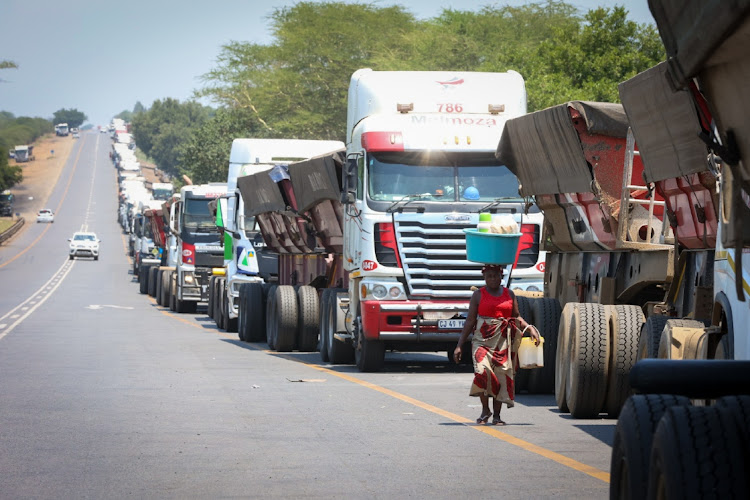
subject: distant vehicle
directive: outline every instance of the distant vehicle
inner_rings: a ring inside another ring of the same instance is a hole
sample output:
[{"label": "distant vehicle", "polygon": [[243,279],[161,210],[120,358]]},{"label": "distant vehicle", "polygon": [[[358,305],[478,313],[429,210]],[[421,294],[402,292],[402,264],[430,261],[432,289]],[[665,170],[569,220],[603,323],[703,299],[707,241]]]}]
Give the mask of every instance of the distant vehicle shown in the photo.
[{"label": "distant vehicle", "polygon": [[55,125],[55,131],[57,136],[65,136],[69,135],[69,127],[67,123],[60,123]]},{"label": "distant vehicle", "polygon": [[48,209],[40,209],[37,215],[37,223],[45,222],[50,223],[54,223],[54,214],[52,210]]},{"label": "distant vehicle", "polygon": [[13,215],[13,208],[14,196],[9,190],[5,190],[0,193],[0,216],[5,216],[9,217]]},{"label": "distant vehicle", "polygon": [[93,257],[94,260],[98,260],[99,256],[99,245],[100,241],[95,233],[91,232],[75,232],[73,237],[68,239],[70,243],[69,248],[69,259],[72,260],[76,257]]},{"label": "distant vehicle", "polygon": [[15,151],[13,150],[9,150],[9,158],[10,158],[14,159],[15,157]]},{"label": "distant vehicle", "polygon": [[14,156],[17,163],[22,163],[36,160],[33,154],[33,146],[29,145],[17,145],[14,149]]},{"label": "distant vehicle", "polygon": [[72,138],[74,138],[75,139],[80,137],[79,130],[78,128],[73,128],[69,131],[72,133]]}]

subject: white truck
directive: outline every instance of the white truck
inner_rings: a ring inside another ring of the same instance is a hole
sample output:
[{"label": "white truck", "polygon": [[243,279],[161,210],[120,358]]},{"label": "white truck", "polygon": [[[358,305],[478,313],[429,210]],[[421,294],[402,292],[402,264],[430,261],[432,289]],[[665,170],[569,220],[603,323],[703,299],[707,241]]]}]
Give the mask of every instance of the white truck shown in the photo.
[{"label": "white truck", "polygon": [[201,185],[185,185],[180,190],[179,197],[173,197],[174,201],[169,204],[169,219],[167,245],[167,254],[163,255],[162,266],[169,268],[165,276],[157,280],[156,295],[162,294],[157,284],[168,288],[169,309],[179,313],[195,312],[198,304],[207,302],[208,294],[208,284],[214,267],[221,267],[224,263],[224,250],[221,245],[220,235],[208,203],[227,194],[227,183],[211,183]]},{"label": "white truck", "polygon": [[33,154],[33,146],[29,145],[17,145],[14,149],[14,156],[16,163],[22,163],[36,160]]},{"label": "white truck", "polygon": [[55,131],[57,136],[68,136],[69,134],[69,127],[67,123],[59,123],[55,125]]},{"label": "white truck", "polygon": [[[242,308],[239,299],[241,285],[245,283],[263,283],[278,279],[278,262],[275,255],[264,255],[264,259],[259,263],[258,246],[263,247],[263,243],[258,234],[254,217],[246,217],[244,211],[244,201],[237,185],[237,178],[257,172],[270,170],[276,165],[299,161],[343,148],[343,142],[337,141],[282,139],[258,139],[246,138],[234,140],[231,147],[227,182],[227,202],[218,205],[218,211],[224,222],[224,277],[212,278],[209,284],[209,296],[213,297],[214,287],[220,287],[214,307],[209,308],[208,314],[216,320],[218,326],[229,331],[237,331]],[[260,339],[248,333],[248,340],[255,341]],[[239,331],[240,339],[245,341],[245,331]],[[225,212],[221,213],[222,207],[226,207]]]}]

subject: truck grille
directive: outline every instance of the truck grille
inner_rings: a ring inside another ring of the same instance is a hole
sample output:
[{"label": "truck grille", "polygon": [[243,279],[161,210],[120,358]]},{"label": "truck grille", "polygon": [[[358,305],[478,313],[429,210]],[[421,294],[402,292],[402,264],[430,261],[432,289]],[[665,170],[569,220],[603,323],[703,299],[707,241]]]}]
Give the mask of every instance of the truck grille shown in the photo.
[{"label": "truck grille", "polygon": [[476,223],[446,223],[444,214],[433,216],[426,214],[418,214],[419,220],[409,220],[414,214],[394,214],[396,238],[410,296],[419,297],[467,299],[472,295],[471,286],[481,287],[485,284],[481,274],[482,264],[468,261],[466,257],[466,247],[464,229],[476,227]]}]

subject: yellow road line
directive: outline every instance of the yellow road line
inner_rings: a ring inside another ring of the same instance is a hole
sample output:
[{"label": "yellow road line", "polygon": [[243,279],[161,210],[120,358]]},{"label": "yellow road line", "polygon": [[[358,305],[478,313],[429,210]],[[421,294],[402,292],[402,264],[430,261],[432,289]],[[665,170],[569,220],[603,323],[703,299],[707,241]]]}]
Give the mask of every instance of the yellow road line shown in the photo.
[{"label": "yellow road line", "polygon": [[[85,139],[80,142],[79,150],[77,155],[66,186],[59,203],[55,209],[54,214],[57,215],[65,199],[72,181],[73,176],[77,167],[77,166],[83,146]],[[25,248],[13,257],[0,265],[0,269],[14,261],[36,245],[51,227],[51,223],[47,225],[37,238],[33,241]]]},{"label": "yellow road line", "polygon": [[[464,417],[381,386],[368,382],[345,373],[340,372],[283,354],[272,351],[250,344],[245,344],[245,347],[277,356],[285,359],[303,364],[313,369],[381,393],[466,426],[501,440],[507,443],[543,457],[607,483],[610,483],[610,473],[585,464],[560,454],[516,437],[501,431],[496,427],[479,425],[475,425],[473,421]],[[179,317],[166,310],[159,310],[163,313],[204,331],[205,327]],[[227,338],[237,339],[218,329],[216,333]]]}]

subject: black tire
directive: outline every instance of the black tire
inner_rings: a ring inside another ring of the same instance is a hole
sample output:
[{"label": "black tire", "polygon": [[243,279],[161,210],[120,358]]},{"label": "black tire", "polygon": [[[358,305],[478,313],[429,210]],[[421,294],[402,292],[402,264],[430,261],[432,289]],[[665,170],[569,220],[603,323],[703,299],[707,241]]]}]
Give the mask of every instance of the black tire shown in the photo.
[{"label": "black tire", "polygon": [[275,292],[276,300],[275,314],[274,318],[277,325],[276,344],[276,350],[279,352],[289,352],[294,350],[297,346],[297,330],[299,313],[298,308],[296,291],[293,286],[281,285],[276,288]]},{"label": "black tire", "polygon": [[318,348],[321,357],[321,361],[326,363],[329,362],[328,343],[328,338],[327,336],[329,332],[328,323],[328,310],[332,289],[324,289],[321,294],[319,308],[319,315],[320,336]]},{"label": "black tire", "polygon": [[[532,308],[533,302],[537,299],[519,295],[516,295],[516,301],[518,305],[520,316],[529,322],[533,322],[533,315]],[[529,387],[530,370],[522,370],[518,369],[515,374],[514,379],[514,386],[516,394],[523,391],[527,391]]]},{"label": "black tire", "polygon": [[158,268],[157,266],[152,266],[148,268],[148,295],[152,297],[156,297],[156,291]]},{"label": "black tire", "polygon": [[573,314],[573,324],[575,328],[571,328],[570,351],[570,368],[566,385],[566,402],[571,414],[575,418],[596,418],[602,410],[606,395],[609,355],[609,331],[606,312],[603,305],[591,303],[581,303],[576,305]]},{"label": "black tire", "polygon": [[170,296],[171,298],[170,289],[170,282],[171,270],[164,270],[162,274],[163,274],[162,279],[162,306],[168,308],[170,304]]},{"label": "black tire", "polygon": [[687,406],[691,404],[686,397],[670,395],[635,395],[627,399],[621,410],[615,433],[611,457],[610,500],[642,499],[646,497],[648,480],[650,455],[653,435],[659,421],[667,409],[672,406]]},{"label": "black tire", "polygon": [[246,283],[239,286],[238,308],[237,329],[238,337],[240,341],[247,342],[246,331],[247,307],[247,288],[250,285]]},{"label": "black tire", "polygon": [[650,460],[650,471],[648,485],[648,497],[662,499],[707,498],[750,498],[745,467],[744,456],[736,425],[730,411],[726,408],[685,406],[668,408],[655,430]]},{"label": "black tire", "polygon": [[263,285],[259,283],[248,284],[246,291],[246,303],[245,312],[246,316],[245,325],[245,339],[249,342],[260,342],[266,340],[266,323],[265,306],[263,296]]},{"label": "black tire", "polygon": [[97,261],[98,261],[99,257],[98,255],[96,256],[94,256],[94,260]]},{"label": "black tire", "polygon": [[157,267],[156,281],[155,286],[155,298],[157,305],[161,305],[162,297],[162,289],[163,271]]},{"label": "black tire", "polygon": [[655,314],[648,317],[641,330],[640,335],[638,349],[638,359],[655,358],[658,356],[658,349],[663,329],[669,317],[664,315]]},{"label": "black tire", "polygon": [[212,276],[209,278],[208,289],[207,312],[209,318],[213,319],[214,309],[213,310],[214,304],[214,289],[216,278],[216,276]]},{"label": "black tire", "polygon": [[604,409],[609,418],[617,418],[621,408],[631,391],[628,379],[630,371],[637,359],[638,344],[641,328],[645,321],[645,317],[640,307],[633,305],[609,305],[605,307],[608,317],[611,346],[610,351],[609,372],[607,392]]},{"label": "black tire", "polygon": [[229,296],[226,292],[223,297],[224,307],[224,328],[226,332],[231,333],[238,333],[238,318],[230,318],[230,300]]},{"label": "black tire", "polygon": [[565,305],[561,313],[560,322],[558,330],[557,346],[555,360],[555,395],[556,403],[560,412],[567,413],[569,410],[567,405],[566,388],[569,371],[570,355],[570,331],[573,326],[573,313],[577,303],[571,303]]},{"label": "black tire", "polygon": [[73,255],[69,255],[69,260],[74,260],[74,256]]},{"label": "black tire", "polygon": [[529,392],[539,394],[553,394],[555,390],[555,361],[557,345],[557,338],[560,320],[561,308],[558,300],[553,298],[539,298],[532,302],[532,323],[539,331],[540,335],[544,338],[543,353],[544,367],[530,370],[528,385]]},{"label": "black tire", "polygon": [[142,294],[147,294],[148,290],[148,282],[149,284],[148,277],[149,279],[148,270],[148,266],[141,264],[138,276],[139,282],[139,292]]},{"label": "black tire", "polygon": [[175,279],[176,271],[171,271],[169,277],[169,308],[172,312],[176,312],[176,290]]},{"label": "black tire", "polygon": [[358,313],[358,318],[355,322],[355,328],[357,341],[355,347],[355,362],[360,372],[376,372],[382,370],[385,360],[385,346],[383,342],[379,340],[366,339],[362,328],[359,323],[361,317]]},{"label": "black tire", "polygon": [[315,288],[308,286],[301,286],[297,291],[297,297],[299,310],[298,317],[298,347],[300,351],[307,352],[312,352],[316,350],[318,346],[319,326],[319,301],[317,291]]},{"label": "black tire", "polygon": [[277,285],[274,285],[269,288],[266,303],[266,337],[268,345],[271,350],[275,350],[276,346],[277,326],[277,322],[275,321],[276,315],[276,294],[275,292]]},{"label": "black tire", "polygon": [[[703,329],[707,326],[704,322],[696,320],[686,319],[668,319],[663,328],[657,350],[657,358],[664,359],[672,359],[671,353],[672,335],[672,329],[678,327]],[[689,356],[685,359],[695,359],[695,356]]]},{"label": "black tire", "polygon": [[214,320],[218,329],[224,329],[224,312],[223,303],[222,299],[224,294],[224,280],[226,279],[221,277],[216,280],[216,287],[214,301]]},{"label": "black tire", "polygon": [[341,312],[339,308],[337,295],[341,292],[345,292],[347,289],[333,289],[330,295],[327,309],[328,313],[327,330],[328,354],[330,363],[335,364],[348,364],[355,360],[354,346],[351,343],[337,340],[334,335],[337,331],[338,323],[338,317]]}]

